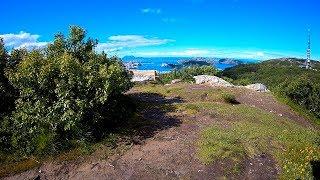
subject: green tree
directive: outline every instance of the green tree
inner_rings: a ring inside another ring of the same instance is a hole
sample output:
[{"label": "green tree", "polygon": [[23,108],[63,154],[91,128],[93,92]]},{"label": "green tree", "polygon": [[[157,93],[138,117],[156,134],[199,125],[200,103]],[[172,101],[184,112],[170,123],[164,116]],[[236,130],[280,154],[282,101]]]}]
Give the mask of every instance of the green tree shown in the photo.
[{"label": "green tree", "polygon": [[27,54],[28,53],[26,49],[13,49],[10,54],[9,59],[8,57],[7,67],[11,69],[15,69],[15,68],[22,60]]},{"label": "green tree", "polygon": [[8,79],[5,74],[8,63],[9,56],[4,44],[3,39],[0,38],[0,119],[2,118],[3,114],[4,114],[11,110],[14,106],[14,97],[15,93],[13,88],[9,82]]},{"label": "green tree", "polygon": [[48,46],[44,51],[35,50],[25,55],[23,59],[17,66],[16,70],[9,74],[9,79],[13,83],[14,87],[20,90],[20,95],[16,102],[17,106],[11,117],[12,122],[14,122],[14,129],[12,139],[12,145],[17,149],[21,149],[25,153],[29,154],[34,153],[52,152],[70,145],[71,139],[96,138],[92,136],[95,130],[102,132],[112,125],[114,119],[109,117],[120,117],[116,114],[126,114],[118,111],[123,109],[119,108],[122,93],[128,90],[132,85],[130,81],[130,76],[118,58],[108,58],[105,53],[99,54],[94,51],[94,48],[97,43],[90,38],[86,40],[85,31],[79,27],[72,26],[70,30],[70,34],[67,39],[61,34],[56,35],[53,43]]},{"label": "green tree", "polygon": [[70,33],[68,37],[69,38],[65,38],[63,34],[61,33],[56,34],[55,37],[53,44],[50,44],[48,48],[48,55],[51,56],[61,56],[62,53],[66,52],[76,58],[81,62],[84,62],[91,58],[94,54],[93,48],[97,45],[97,40],[92,39],[90,38],[86,39],[86,31],[80,27],[78,26],[71,26],[70,29]]},{"label": "green tree", "polygon": [[7,69],[9,56],[4,44],[3,39],[0,38],[0,154],[2,152],[1,151],[10,150],[10,139],[12,134],[11,134],[10,130],[12,123],[8,120],[7,116],[11,113],[15,106],[14,102],[17,95],[17,92],[13,87],[8,80],[7,76],[6,78],[6,73]]}]

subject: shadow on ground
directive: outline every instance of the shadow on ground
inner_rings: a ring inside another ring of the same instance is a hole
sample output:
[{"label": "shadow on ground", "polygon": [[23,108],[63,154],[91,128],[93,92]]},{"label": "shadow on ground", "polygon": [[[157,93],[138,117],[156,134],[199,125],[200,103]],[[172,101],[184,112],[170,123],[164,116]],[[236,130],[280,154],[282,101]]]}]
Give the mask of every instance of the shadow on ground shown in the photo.
[{"label": "shadow on ground", "polygon": [[140,93],[132,93],[127,95],[132,98],[135,102],[137,106],[138,123],[140,123],[135,130],[137,132],[136,143],[142,141],[155,135],[155,133],[172,127],[176,127],[181,124],[181,120],[173,116],[167,115],[171,112],[175,112],[176,108],[174,104],[185,102],[179,97],[168,98],[160,94],[154,93],[144,93],[138,92]]},{"label": "shadow on ground", "polygon": [[312,173],[314,177],[315,180],[320,180],[320,161],[311,161]]}]

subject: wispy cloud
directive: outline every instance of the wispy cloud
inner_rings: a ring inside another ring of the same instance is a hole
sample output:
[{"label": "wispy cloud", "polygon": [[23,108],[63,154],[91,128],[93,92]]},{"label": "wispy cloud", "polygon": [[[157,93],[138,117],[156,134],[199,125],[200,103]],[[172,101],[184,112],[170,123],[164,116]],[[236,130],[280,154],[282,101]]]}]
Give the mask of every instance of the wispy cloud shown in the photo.
[{"label": "wispy cloud", "polygon": [[[106,42],[99,43],[96,48],[96,51],[100,52],[103,51],[107,52],[111,54],[116,54],[127,55],[131,55],[149,57],[159,57],[163,56],[182,57],[224,57],[233,58],[254,59],[258,59],[262,60],[274,58],[285,57],[303,57],[303,54],[298,54],[295,52],[284,52],[264,50],[246,49],[224,48],[197,48],[173,49],[163,49],[163,47],[158,50],[148,50],[143,47],[150,47],[164,45],[175,41],[170,39],[163,39],[156,37],[145,36],[139,35],[116,35],[114,36],[110,36]],[[46,46],[49,42],[44,42],[39,40],[40,35],[28,33],[22,31],[16,34],[12,33],[0,35],[3,39],[6,45],[11,48],[28,48],[26,49],[42,48]]]},{"label": "wispy cloud", "polygon": [[148,46],[156,46],[166,44],[170,42],[172,42],[175,40],[166,39],[162,39],[155,37],[149,37],[138,35],[115,35],[117,36],[113,36],[109,37],[107,42],[103,43],[99,43],[96,49],[98,51],[102,51],[111,52],[121,50],[127,48],[147,47]]},{"label": "wispy cloud", "polygon": [[[139,35],[116,35],[109,37],[107,42],[103,42],[98,44],[96,48],[97,51],[114,52],[121,50],[129,50],[127,49],[142,47],[157,46],[169,43],[175,41],[170,39],[161,39],[156,37],[152,37]],[[40,35],[29,33],[22,31],[17,34],[12,33],[6,34],[0,34],[0,37],[3,39],[6,46],[11,48],[20,49],[18,48],[34,49],[43,48],[51,42],[45,42],[39,41]]]},{"label": "wispy cloud", "polygon": [[141,13],[146,14],[161,14],[162,12],[163,11],[159,8],[153,9],[155,8],[143,8],[145,9],[141,9]]},{"label": "wispy cloud", "polygon": [[162,18],[162,21],[166,23],[175,23],[177,20],[178,19],[172,18]]},{"label": "wispy cloud", "polygon": [[18,49],[21,48],[33,49],[36,48],[42,48],[48,44],[48,42],[42,42],[38,40],[40,36],[40,35],[35,34],[31,34],[26,32],[21,31],[20,33],[16,34],[11,33],[9,34],[4,34],[0,35],[1,38],[3,38],[4,42],[6,45],[6,46]]}]

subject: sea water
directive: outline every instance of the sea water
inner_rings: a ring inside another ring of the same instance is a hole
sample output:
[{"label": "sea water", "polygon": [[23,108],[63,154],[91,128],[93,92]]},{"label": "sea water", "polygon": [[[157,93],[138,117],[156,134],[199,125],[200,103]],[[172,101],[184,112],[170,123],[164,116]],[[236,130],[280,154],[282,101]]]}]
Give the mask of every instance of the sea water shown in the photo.
[{"label": "sea water", "polygon": [[[133,62],[139,63],[139,66],[137,66],[136,70],[155,70],[159,72],[160,73],[164,73],[169,72],[174,69],[166,65],[169,64],[180,64],[181,62],[181,58],[172,58],[174,57],[168,58],[161,58],[155,57],[157,58],[146,58],[136,59],[133,61],[128,59],[124,59],[123,61],[124,63]],[[219,61],[214,61],[212,65],[214,67],[220,70],[224,70],[224,69],[236,66],[238,64],[230,63],[232,64],[223,63],[219,63]],[[242,63],[246,64],[258,62],[257,61],[257,60],[244,59],[246,60],[241,60]]]}]

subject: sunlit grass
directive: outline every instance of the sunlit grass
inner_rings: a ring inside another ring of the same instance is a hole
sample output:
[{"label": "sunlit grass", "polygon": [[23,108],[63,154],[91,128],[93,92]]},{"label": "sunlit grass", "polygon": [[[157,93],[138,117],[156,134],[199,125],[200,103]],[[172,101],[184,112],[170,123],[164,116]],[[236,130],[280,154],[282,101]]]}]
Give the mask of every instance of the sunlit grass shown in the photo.
[{"label": "sunlit grass", "polygon": [[229,158],[238,160],[246,158],[251,158],[262,153],[271,154],[281,168],[280,177],[283,179],[312,179],[310,160],[320,160],[320,148],[316,141],[320,137],[316,131],[305,128],[284,118],[253,108],[242,105],[237,106],[211,105],[206,104],[202,107],[211,109],[214,108],[218,113],[225,112],[228,108],[228,115],[221,118],[232,118],[233,121],[226,122],[225,126],[219,125],[213,125],[202,132],[201,139],[199,143],[199,156],[201,160],[206,163],[210,163],[217,159]]}]

